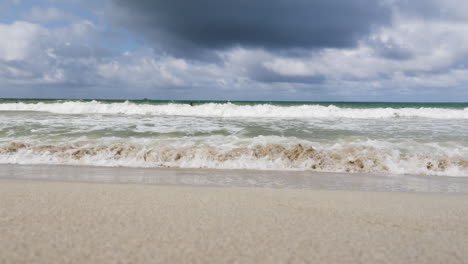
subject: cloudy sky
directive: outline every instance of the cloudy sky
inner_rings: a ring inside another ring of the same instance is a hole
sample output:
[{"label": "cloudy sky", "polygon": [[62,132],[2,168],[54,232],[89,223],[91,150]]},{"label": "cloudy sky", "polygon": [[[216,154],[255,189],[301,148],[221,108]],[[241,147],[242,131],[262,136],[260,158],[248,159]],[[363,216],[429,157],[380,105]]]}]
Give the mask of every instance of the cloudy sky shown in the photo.
[{"label": "cloudy sky", "polygon": [[204,0],[1,0],[0,5],[0,98],[114,98],[133,99],[144,98],[159,99],[270,100],[355,101],[468,101],[468,0]]}]

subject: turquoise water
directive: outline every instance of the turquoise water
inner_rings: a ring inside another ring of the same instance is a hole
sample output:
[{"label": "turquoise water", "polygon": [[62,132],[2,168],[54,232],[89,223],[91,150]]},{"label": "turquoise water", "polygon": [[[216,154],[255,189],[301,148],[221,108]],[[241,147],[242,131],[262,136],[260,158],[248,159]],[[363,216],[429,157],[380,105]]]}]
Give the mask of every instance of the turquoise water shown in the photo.
[{"label": "turquoise water", "polygon": [[103,103],[121,103],[127,101],[137,104],[147,104],[162,105],[171,103],[176,104],[190,104],[191,102],[197,105],[210,103],[223,104],[230,103],[236,105],[263,105],[265,104],[279,106],[289,106],[312,105],[328,106],[333,105],[338,107],[351,108],[438,108],[459,109],[468,108],[468,102],[459,103],[435,102],[357,102],[320,102],[298,101],[212,101],[208,100],[204,101],[197,100],[193,101],[179,100],[152,100],[148,99],[136,100],[117,100],[83,99],[22,99],[10,98],[8,99],[0,99],[0,103],[13,103],[18,102],[34,104],[35,103],[53,103],[70,101],[71,102],[86,102],[97,101]]}]

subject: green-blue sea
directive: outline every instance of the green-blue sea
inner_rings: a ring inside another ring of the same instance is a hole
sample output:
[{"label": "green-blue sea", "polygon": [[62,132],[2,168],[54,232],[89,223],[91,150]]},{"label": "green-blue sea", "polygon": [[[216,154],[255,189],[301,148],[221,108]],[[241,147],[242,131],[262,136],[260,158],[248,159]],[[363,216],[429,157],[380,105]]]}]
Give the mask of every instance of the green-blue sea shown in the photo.
[{"label": "green-blue sea", "polygon": [[468,103],[406,103],[384,102],[309,102],[199,101],[118,100],[0,99],[0,164],[62,164],[92,166],[159,167],[268,170],[307,170],[314,171],[457,176],[468,176]]}]

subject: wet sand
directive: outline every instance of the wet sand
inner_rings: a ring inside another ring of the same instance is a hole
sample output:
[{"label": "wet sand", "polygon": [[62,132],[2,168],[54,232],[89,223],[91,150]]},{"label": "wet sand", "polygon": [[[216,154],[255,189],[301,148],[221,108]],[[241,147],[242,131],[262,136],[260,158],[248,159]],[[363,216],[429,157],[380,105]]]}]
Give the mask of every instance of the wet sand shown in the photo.
[{"label": "wet sand", "polygon": [[277,171],[198,169],[164,168],[142,168],[75,166],[59,165],[12,165],[0,164],[0,179],[14,179],[52,181],[111,183],[155,184],[160,185],[228,187],[283,189],[330,190],[361,191],[390,192],[454,193],[468,194],[468,177],[449,177],[406,175],[350,173],[333,173],[309,171]]},{"label": "wet sand", "polygon": [[0,187],[0,263],[286,263],[465,263],[468,258],[468,194],[345,191],[249,188],[229,188],[192,186],[63,182],[1,179]]}]

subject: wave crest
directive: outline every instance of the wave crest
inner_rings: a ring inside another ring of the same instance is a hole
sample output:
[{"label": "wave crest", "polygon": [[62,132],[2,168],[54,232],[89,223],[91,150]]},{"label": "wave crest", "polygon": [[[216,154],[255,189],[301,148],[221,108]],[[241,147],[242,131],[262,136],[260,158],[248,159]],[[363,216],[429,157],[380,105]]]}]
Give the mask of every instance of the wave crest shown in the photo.
[{"label": "wave crest", "polygon": [[252,105],[237,105],[229,103],[225,104],[213,103],[208,103],[195,106],[180,104],[163,104],[159,105],[143,104],[138,104],[130,102],[114,103],[106,103],[94,101],[88,102],[72,102],[51,103],[6,103],[0,104],[0,111],[30,111],[47,112],[63,114],[114,114],[137,115],[184,116],[217,117],[260,117],[283,118],[348,118],[365,119],[386,118],[417,117],[439,119],[468,119],[468,108],[460,109],[436,108],[369,108],[365,109],[336,107],[332,105],[328,106],[314,105],[288,106],[278,106],[266,104]]}]

